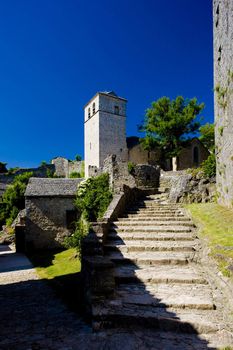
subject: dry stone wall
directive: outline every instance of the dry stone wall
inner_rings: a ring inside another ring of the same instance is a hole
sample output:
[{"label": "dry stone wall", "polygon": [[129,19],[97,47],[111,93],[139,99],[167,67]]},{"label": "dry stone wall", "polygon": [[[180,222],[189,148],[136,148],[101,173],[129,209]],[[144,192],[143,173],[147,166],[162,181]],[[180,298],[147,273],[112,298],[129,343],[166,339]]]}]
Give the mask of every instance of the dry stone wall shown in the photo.
[{"label": "dry stone wall", "polygon": [[214,0],[213,4],[214,24],[214,74],[215,96],[215,126],[217,168],[217,187],[219,198],[219,202],[229,207],[233,207],[233,0]]}]

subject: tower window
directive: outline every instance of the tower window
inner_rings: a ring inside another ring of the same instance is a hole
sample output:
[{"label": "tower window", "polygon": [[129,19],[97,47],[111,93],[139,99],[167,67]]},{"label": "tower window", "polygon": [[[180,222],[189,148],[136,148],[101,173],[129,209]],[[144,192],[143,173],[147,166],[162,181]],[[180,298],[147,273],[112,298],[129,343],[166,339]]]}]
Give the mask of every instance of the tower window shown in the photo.
[{"label": "tower window", "polygon": [[88,108],[88,119],[90,119],[91,115],[90,108]]},{"label": "tower window", "polygon": [[95,103],[93,103],[92,108],[93,114],[95,114]]},{"label": "tower window", "polygon": [[114,113],[118,115],[119,115],[119,106],[114,106]]}]

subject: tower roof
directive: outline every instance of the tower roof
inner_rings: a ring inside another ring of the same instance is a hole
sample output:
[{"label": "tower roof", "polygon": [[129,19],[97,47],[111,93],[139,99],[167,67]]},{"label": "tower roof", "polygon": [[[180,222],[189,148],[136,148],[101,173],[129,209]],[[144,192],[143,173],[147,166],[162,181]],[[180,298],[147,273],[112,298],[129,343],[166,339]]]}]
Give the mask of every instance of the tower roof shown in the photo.
[{"label": "tower roof", "polygon": [[122,100],[126,102],[127,102],[127,99],[123,98],[124,97],[120,97],[113,91],[99,91],[101,92],[97,92],[85,105],[84,108],[98,95],[103,95],[108,96],[113,98]]}]

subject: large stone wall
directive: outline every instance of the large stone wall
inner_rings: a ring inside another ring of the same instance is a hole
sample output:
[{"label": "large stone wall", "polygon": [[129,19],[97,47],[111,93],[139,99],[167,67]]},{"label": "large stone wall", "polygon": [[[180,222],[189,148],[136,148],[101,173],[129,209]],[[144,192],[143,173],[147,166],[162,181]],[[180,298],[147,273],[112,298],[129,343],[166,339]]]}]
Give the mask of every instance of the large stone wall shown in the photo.
[{"label": "large stone wall", "polygon": [[62,157],[59,157],[52,159],[52,164],[54,165],[55,169],[55,173],[58,177],[62,177],[69,178],[72,173],[75,172],[79,173],[81,174],[83,166],[83,161],[70,161],[67,159]]},{"label": "large stone wall", "polygon": [[233,207],[233,0],[214,0],[213,4],[214,26],[214,74],[215,96],[215,130],[216,146],[217,168],[217,188],[220,203],[229,207]]}]

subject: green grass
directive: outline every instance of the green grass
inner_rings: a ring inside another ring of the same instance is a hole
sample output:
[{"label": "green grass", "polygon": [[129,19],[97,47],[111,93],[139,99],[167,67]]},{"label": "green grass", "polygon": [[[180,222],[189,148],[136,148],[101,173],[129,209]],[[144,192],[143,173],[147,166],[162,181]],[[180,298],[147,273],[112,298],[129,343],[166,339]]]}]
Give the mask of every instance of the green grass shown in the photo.
[{"label": "green grass", "polygon": [[68,275],[80,272],[81,266],[80,261],[77,256],[77,251],[73,248],[59,252],[43,252],[37,253],[30,257],[35,267],[40,278],[47,279],[52,279],[61,276]]},{"label": "green grass", "polygon": [[77,250],[74,248],[62,251],[51,252],[47,251],[41,252],[37,252],[29,257],[35,267],[38,274],[40,278],[46,281],[54,290],[57,296],[61,298],[63,301],[71,310],[79,313],[83,311],[82,290],[82,283],[80,277],[81,264],[78,258]]},{"label": "green grass", "polygon": [[233,270],[233,210],[228,209],[214,203],[206,203],[202,204],[190,204],[185,206],[190,212],[196,225],[200,228],[200,236],[205,239],[207,239],[210,250],[210,255],[214,257],[217,262],[219,268],[225,276],[232,278],[233,274],[232,268]]}]

